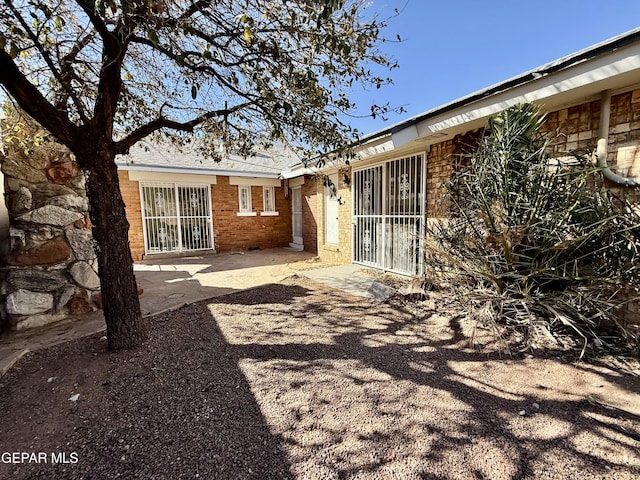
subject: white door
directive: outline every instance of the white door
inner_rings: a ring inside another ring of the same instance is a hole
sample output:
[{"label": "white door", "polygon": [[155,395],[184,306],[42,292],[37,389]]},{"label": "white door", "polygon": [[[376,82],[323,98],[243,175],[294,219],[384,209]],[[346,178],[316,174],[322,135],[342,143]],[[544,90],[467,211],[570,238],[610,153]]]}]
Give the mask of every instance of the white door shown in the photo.
[{"label": "white door", "polygon": [[336,191],[338,184],[338,174],[328,176],[333,184],[333,188],[325,186],[325,214],[324,218],[325,228],[325,244],[334,245],[338,245],[339,241],[338,225],[339,205],[337,191]]},{"label": "white door", "polygon": [[293,239],[293,243],[297,245],[303,245],[302,230],[302,196],[301,187],[292,187],[292,219]]}]

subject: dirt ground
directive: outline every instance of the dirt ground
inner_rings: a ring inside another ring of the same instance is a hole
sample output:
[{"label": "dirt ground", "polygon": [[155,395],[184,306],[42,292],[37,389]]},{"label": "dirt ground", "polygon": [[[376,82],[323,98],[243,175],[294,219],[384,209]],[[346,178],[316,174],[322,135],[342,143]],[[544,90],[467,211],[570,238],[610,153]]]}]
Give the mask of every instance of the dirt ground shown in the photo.
[{"label": "dirt ground", "polygon": [[[590,364],[570,364],[559,358],[524,355],[504,357],[504,347],[476,332],[476,346],[470,344],[471,326],[440,310],[437,300],[426,300],[408,309],[400,304],[377,304],[299,278],[236,293],[148,319],[149,340],[142,349],[109,354],[99,335],[30,354],[0,380],[0,478],[85,479],[446,479],[635,479],[640,478],[640,377],[637,372],[608,369]],[[11,452],[41,454],[38,462],[11,463]]]}]

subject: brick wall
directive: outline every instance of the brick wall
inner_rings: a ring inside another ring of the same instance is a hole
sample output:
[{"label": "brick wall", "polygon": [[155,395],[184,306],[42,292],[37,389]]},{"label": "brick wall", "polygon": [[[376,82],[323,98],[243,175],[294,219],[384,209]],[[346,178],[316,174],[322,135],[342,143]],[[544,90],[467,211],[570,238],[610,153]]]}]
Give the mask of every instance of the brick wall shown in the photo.
[{"label": "brick wall", "polygon": [[[600,99],[548,113],[542,130],[552,136],[551,146],[555,154],[564,155],[572,151],[584,152],[588,150],[595,150],[599,135]],[[618,148],[636,146],[640,152],[640,88],[636,90],[612,96],[608,150],[608,163],[616,171]],[[456,144],[452,139],[431,146],[427,159],[427,217],[436,217],[446,210],[442,203],[443,191],[441,186],[451,175],[456,157]],[[608,185],[619,193],[630,194],[632,190],[612,184]],[[640,168],[640,160],[636,160],[636,168]]]},{"label": "brick wall", "polygon": [[338,245],[329,245],[325,244],[324,212],[325,208],[324,204],[325,198],[323,181],[319,177],[316,182],[317,202],[317,233],[318,255],[325,262],[338,264],[351,263],[352,259],[352,235],[353,231],[352,220],[352,202],[350,185],[344,182],[344,174],[351,179],[351,168],[342,169],[338,174],[338,194],[342,202],[339,206],[338,211],[339,220],[338,231],[339,229]]},{"label": "brick wall", "polygon": [[[252,207],[257,216],[237,216],[239,206],[237,185],[229,185],[229,177],[217,176],[217,185],[211,185],[211,197],[214,237],[214,248],[219,252],[244,251],[256,247],[261,249],[287,246],[292,239],[291,220],[291,200],[284,198],[284,190],[282,186],[275,188],[275,199],[278,216],[260,216],[263,209],[263,186],[252,186]],[[133,261],[143,260],[144,244],[139,186],[139,182],[129,180],[128,171],[119,171],[120,187],[125,203],[128,219],[130,224],[129,239]]]},{"label": "brick wall", "polygon": [[426,210],[428,219],[441,216],[447,209],[443,202],[444,189],[442,187],[443,183],[450,178],[453,168],[455,145],[451,139],[447,141],[432,145],[427,155],[427,164],[426,168],[427,172],[426,189]]},{"label": "brick wall", "polygon": [[318,254],[318,236],[317,211],[319,203],[318,198],[318,188],[317,183],[322,183],[317,181],[316,177],[305,178],[305,183],[301,186],[302,202],[302,227],[304,250]]},{"label": "brick wall", "polygon": [[[582,152],[596,149],[599,133],[600,109],[600,99],[590,102],[548,113],[545,123],[545,130],[554,137],[551,142],[554,152],[560,155],[573,151]],[[627,147],[637,148],[640,152],[640,88],[632,91],[612,96],[611,105],[608,150],[607,162],[617,174],[626,175],[630,173],[640,174],[640,154],[636,154],[635,166],[632,161],[623,163],[623,158],[618,159],[619,149]],[[608,185],[620,194],[629,194],[633,191],[612,183]]]},{"label": "brick wall", "polygon": [[216,250],[220,252],[237,251],[245,251],[251,248],[258,248],[262,249],[288,246],[292,239],[291,210],[291,199],[284,199],[284,190],[282,186],[275,188],[276,208],[279,216],[264,216],[260,215],[263,209],[263,186],[251,186],[252,202],[252,208],[257,216],[236,216],[239,209],[238,192],[238,186],[229,184],[229,178],[217,176],[218,183],[211,187],[214,237],[214,245]]},{"label": "brick wall", "polygon": [[118,173],[121,191],[125,205],[127,218],[130,225],[128,234],[132,256],[134,261],[138,261],[142,260],[144,253],[144,240],[142,224],[141,204],[140,199],[139,182],[130,180],[128,171],[119,170]]}]

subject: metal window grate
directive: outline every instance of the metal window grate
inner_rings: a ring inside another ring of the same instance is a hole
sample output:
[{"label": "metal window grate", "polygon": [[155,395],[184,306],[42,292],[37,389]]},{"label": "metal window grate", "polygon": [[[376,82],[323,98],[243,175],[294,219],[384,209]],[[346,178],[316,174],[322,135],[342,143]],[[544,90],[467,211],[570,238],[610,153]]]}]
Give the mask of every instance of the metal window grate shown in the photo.
[{"label": "metal window grate", "polygon": [[141,193],[144,237],[146,253],[177,252],[213,249],[213,237],[210,201],[210,187],[206,185],[184,185],[172,183],[151,183],[145,182],[140,185]]},{"label": "metal window grate", "polygon": [[274,196],[275,191],[273,186],[264,186],[263,189],[263,212],[276,212],[275,205]]},{"label": "metal window grate", "polygon": [[422,259],[421,255],[425,201],[424,190],[424,155],[415,155],[360,170],[354,172],[353,190],[354,220],[355,227],[353,256],[354,262],[403,274],[414,275],[422,273]]},{"label": "metal window grate", "polygon": [[251,186],[238,186],[239,200],[239,211],[245,213],[252,212],[251,191]]}]

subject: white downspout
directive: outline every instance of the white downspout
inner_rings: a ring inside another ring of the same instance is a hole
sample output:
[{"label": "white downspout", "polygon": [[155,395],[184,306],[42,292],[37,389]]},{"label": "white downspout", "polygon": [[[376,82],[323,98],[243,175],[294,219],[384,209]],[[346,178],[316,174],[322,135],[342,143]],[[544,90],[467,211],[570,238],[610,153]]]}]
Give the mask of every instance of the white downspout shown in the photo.
[{"label": "white downspout", "polygon": [[638,182],[633,179],[621,176],[613,172],[609,167],[607,163],[608,139],[611,108],[611,90],[606,90],[602,92],[601,101],[601,107],[599,127],[599,137],[596,151],[597,165],[603,169],[603,175],[609,180],[621,185],[629,187],[635,187],[640,186]]}]

